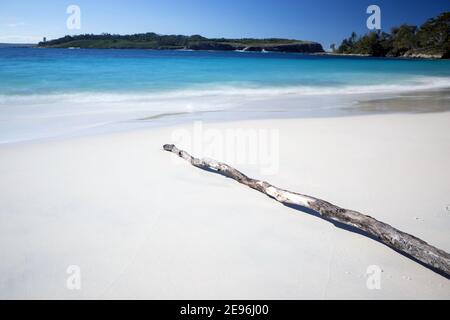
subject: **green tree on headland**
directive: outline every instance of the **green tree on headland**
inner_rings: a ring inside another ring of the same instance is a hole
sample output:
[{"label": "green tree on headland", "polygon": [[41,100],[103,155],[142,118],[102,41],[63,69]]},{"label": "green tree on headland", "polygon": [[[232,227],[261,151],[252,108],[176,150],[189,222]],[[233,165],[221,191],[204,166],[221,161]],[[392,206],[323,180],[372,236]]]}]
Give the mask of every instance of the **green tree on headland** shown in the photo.
[{"label": "green tree on headland", "polygon": [[400,56],[413,49],[418,47],[417,39],[416,34],[417,30],[417,26],[413,26],[404,24],[399,27],[394,27],[391,32],[390,51],[394,56]]},{"label": "green tree on headland", "polygon": [[405,56],[412,56],[425,57],[429,56],[446,58],[450,58],[450,12],[445,12],[435,18],[428,19],[421,27],[404,24],[398,27],[392,29],[390,34],[382,32],[371,32],[359,37],[353,32],[349,38],[343,40],[336,53],[349,54],[356,54],[385,57],[386,56],[394,57]]}]

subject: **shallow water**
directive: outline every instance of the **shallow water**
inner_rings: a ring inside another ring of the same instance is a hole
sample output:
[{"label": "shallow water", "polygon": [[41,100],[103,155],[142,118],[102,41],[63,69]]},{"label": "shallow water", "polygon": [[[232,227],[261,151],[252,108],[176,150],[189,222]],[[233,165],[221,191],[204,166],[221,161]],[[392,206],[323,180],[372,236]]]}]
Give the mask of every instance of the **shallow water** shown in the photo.
[{"label": "shallow water", "polygon": [[[442,111],[448,109],[448,89],[450,85],[450,60],[415,60],[322,56],[274,53],[128,50],[1,48],[0,56],[0,143],[6,143],[75,134],[99,130],[104,131],[137,126],[161,125],[183,120],[204,119],[222,120],[251,118],[331,116],[373,112]],[[427,92],[428,98],[420,97],[416,92]]]}]

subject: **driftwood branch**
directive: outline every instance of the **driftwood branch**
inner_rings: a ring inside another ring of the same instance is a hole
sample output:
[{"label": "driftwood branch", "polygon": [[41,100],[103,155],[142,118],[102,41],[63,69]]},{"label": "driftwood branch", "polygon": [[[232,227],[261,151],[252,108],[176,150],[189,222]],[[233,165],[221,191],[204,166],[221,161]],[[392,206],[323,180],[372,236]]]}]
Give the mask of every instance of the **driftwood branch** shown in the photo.
[{"label": "driftwood branch", "polygon": [[448,278],[450,277],[450,254],[431,245],[420,239],[364,214],[351,210],[344,209],[323,200],[309,196],[281,189],[272,185],[267,182],[254,179],[248,177],[239,171],[228,165],[211,159],[200,159],[193,157],[185,151],[179,149],[174,145],[167,144],[163,146],[164,150],[174,153],[198,168],[215,171],[235,180],[247,186],[263,193],[286,205],[295,205],[310,209],[320,214],[325,219],[335,221],[358,229],[399,252],[404,254],[433,269]]}]

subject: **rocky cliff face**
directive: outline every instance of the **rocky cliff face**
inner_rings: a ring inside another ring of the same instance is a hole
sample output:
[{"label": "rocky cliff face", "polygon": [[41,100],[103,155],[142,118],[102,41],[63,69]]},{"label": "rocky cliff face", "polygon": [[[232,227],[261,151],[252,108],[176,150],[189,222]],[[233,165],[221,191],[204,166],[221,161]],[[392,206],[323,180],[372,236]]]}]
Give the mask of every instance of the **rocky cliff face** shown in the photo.
[{"label": "rocky cliff face", "polygon": [[257,52],[275,52],[298,53],[319,53],[324,52],[322,45],[318,43],[312,42],[297,43],[285,44],[271,45],[253,46],[247,46],[239,44],[220,43],[212,42],[201,42],[203,43],[192,44],[186,47],[186,49],[195,50],[206,50],[229,51],[236,51],[234,50]]},{"label": "rocky cliff face", "polygon": [[320,53],[324,51],[320,43],[299,43],[297,44],[293,44],[266,46],[259,47],[257,46],[248,48],[248,51],[263,51],[263,50],[271,52],[277,52],[300,53]]},{"label": "rocky cliff face", "polygon": [[450,55],[450,52],[432,52],[424,50],[410,50],[401,56],[404,57],[410,58],[429,59],[449,59]]},{"label": "rocky cliff face", "polygon": [[232,51],[236,50],[236,47],[232,45],[224,43],[208,42],[200,42],[202,43],[197,43],[188,45],[185,49],[194,50],[204,50],[223,51]]}]

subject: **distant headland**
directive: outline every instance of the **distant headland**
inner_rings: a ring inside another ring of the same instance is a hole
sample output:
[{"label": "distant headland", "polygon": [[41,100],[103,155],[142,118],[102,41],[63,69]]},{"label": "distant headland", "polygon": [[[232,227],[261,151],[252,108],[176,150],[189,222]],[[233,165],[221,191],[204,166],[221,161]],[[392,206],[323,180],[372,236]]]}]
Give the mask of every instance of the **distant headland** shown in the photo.
[{"label": "distant headland", "polygon": [[99,34],[101,35],[87,34],[71,36],[68,35],[58,39],[40,42],[37,47],[54,48],[87,48],[110,49],[144,49],[167,50],[201,50],[224,51],[289,52],[298,53],[319,53],[324,52],[322,45],[316,42],[277,38],[259,39],[250,38],[238,39],[212,38],[208,38],[198,35],[187,36],[181,35],[161,35],[151,32],[147,33],[129,35]]}]

